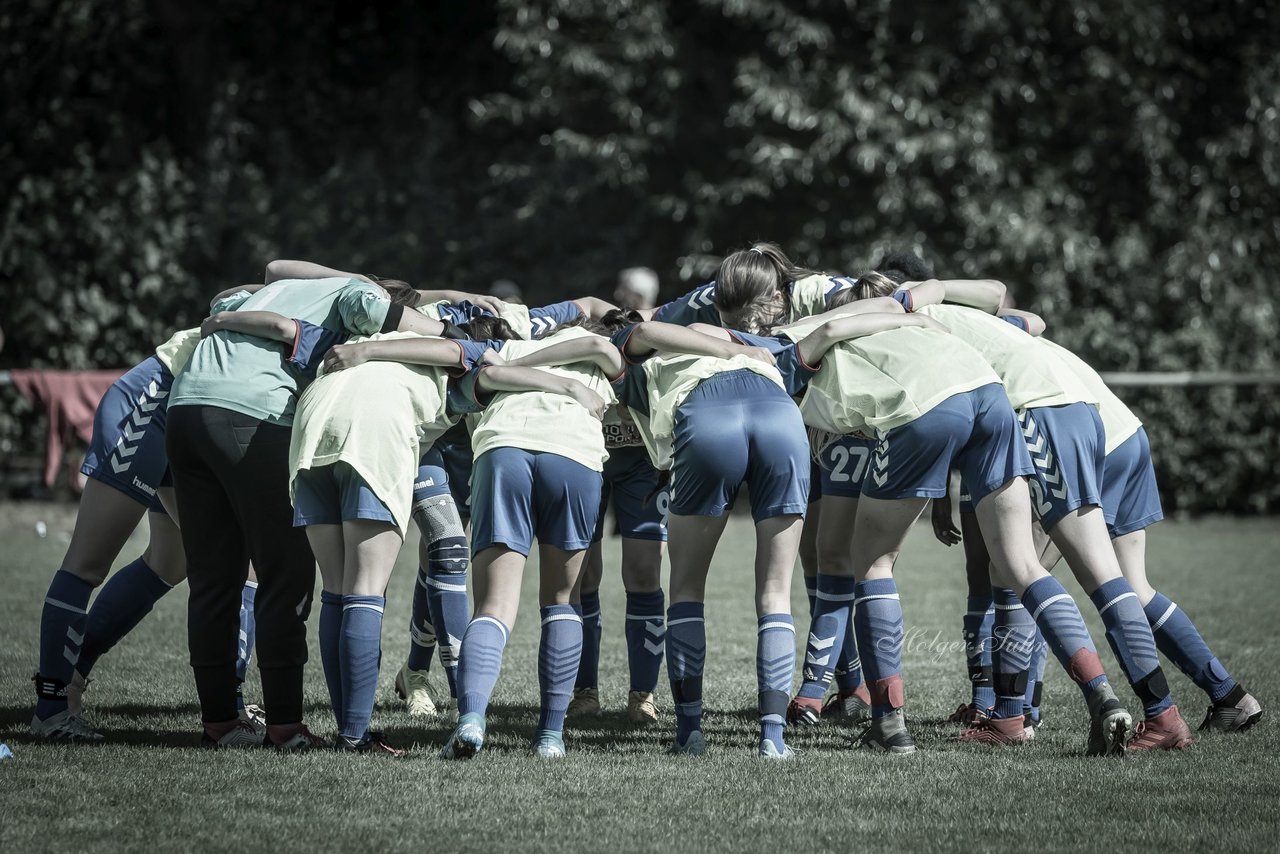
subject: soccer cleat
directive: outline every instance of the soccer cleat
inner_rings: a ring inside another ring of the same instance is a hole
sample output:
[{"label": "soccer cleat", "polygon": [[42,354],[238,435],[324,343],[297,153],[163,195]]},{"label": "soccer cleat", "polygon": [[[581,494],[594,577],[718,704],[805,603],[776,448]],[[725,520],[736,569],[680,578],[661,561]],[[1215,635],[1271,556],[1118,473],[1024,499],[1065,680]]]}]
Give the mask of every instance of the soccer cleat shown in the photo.
[{"label": "soccer cleat", "polygon": [[393,758],[399,758],[405,756],[405,751],[395,748],[388,743],[383,733],[370,731],[362,739],[353,739],[338,734],[334,744],[335,751],[378,755]]},{"label": "soccer cleat", "polygon": [[870,698],[865,683],[850,691],[842,691],[828,697],[821,711],[821,717],[846,717],[855,723],[864,723],[870,721]]},{"label": "soccer cleat", "polygon": [[1091,718],[1087,749],[1087,755],[1124,755],[1126,739],[1132,728],[1132,718],[1120,703],[1109,683],[1103,682],[1088,695],[1087,703]]},{"label": "soccer cleat", "polygon": [[440,712],[430,695],[430,687],[426,671],[411,670],[406,663],[396,675],[394,684],[397,695],[407,703],[408,714],[417,717],[433,717]]},{"label": "soccer cleat", "polygon": [[104,738],[102,734],[92,729],[79,714],[75,714],[70,708],[43,719],[33,716],[31,723],[31,734],[43,740],[85,743],[101,742]]},{"label": "soccer cleat", "polygon": [[263,747],[267,743],[263,733],[246,721],[238,720],[234,726],[218,738],[214,738],[206,729],[202,732],[201,743],[203,747],[218,749],[238,749]]},{"label": "soccer cleat", "polygon": [[305,724],[299,723],[290,735],[283,741],[276,741],[268,735],[262,744],[267,747],[272,747],[281,752],[304,752],[329,746],[325,740],[309,731]]},{"label": "soccer cleat", "polygon": [[915,752],[915,745],[907,730],[902,709],[895,709],[891,714],[873,719],[868,727],[861,735],[859,740],[862,747],[880,750],[899,755]]},{"label": "soccer cleat", "polygon": [[1225,698],[1209,706],[1205,719],[1198,729],[1203,730],[1217,730],[1222,732],[1245,731],[1259,721],[1263,714],[1263,709],[1256,698],[1238,686]]},{"label": "soccer cleat", "polygon": [[782,761],[794,759],[799,753],[785,744],[780,752],[774,743],[771,739],[762,738],[760,742],[757,755],[761,758],[773,761]]},{"label": "soccer cleat", "polygon": [[642,691],[632,691],[629,693],[626,714],[629,721],[634,724],[648,724],[658,721],[658,712],[653,693]]},{"label": "soccer cleat", "polygon": [[566,757],[566,751],[564,740],[561,732],[549,730],[540,730],[533,744],[533,752],[536,757],[543,759],[561,759]]},{"label": "soccer cleat", "polygon": [[948,716],[947,722],[964,724],[968,727],[974,726],[989,718],[991,710],[981,708],[972,703],[959,705],[954,713]]},{"label": "soccer cleat", "polygon": [[1041,720],[1034,718],[1030,712],[1024,713],[1023,720],[1023,728],[1028,741],[1033,740],[1036,736],[1036,732],[1041,725]]},{"label": "soccer cleat", "polygon": [[485,721],[483,715],[476,713],[468,713],[461,716],[458,723],[445,746],[441,751],[440,756],[446,759],[468,759],[480,752],[483,746],[485,734]]},{"label": "soccer cleat", "polygon": [[265,734],[266,730],[266,718],[265,709],[255,704],[248,704],[237,711],[239,719],[251,725],[260,733]]},{"label": "soccer cleat", "polygon": [[820,724],[821,717],[823,710],[822,701],[818,699],[801,697],[798,696],[791,700],[786,710],[786,721],[788,725],[797,726],[816,726]]},{"label": "soccer cleat", "polygon": [[83,695],[89,684],[89,680],[76,670],[67,686],[66,695],[69,712],[78,717],[83,715]]},{"label": "soccer cleat", "polygon": [[570,717],[597,716],[601,715],[598,688],[575,689],[573,698],[569,704],[566,714]]},{"label": "soccer cleat", "polygon": [[671,755],[690,756],[696,757],[704,754],[706,750],[705,740],[700,730],[693,730],[682,745],[677,739],[667,752]]},{"label": "soccer cleat", "polygon": [[1134,737],[1127,745],[1128,751],[1142,751],[1162,749],[1167,750],[1180,750],[1189,747],[1193,742],[1190,729],[1179,713],[1177,706],[1173,705],[1162,712],[1139,723],[1136,728]]},{"label": "soccer cleat", "polygon": [[1029,730],[1021,717],[1006,719],[986,718],[965,729],[958,738],[962,742],[994,746],[1006,746],[1028,744],[1033,736],[1027,734]]}]

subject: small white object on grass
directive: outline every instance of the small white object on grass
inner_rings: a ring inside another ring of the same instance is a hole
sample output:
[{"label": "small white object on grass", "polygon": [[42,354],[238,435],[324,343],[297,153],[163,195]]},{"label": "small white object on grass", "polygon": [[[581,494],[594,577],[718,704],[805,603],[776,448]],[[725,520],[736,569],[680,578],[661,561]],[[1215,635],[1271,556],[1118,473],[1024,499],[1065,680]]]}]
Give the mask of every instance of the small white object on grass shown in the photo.
[{"label": "small white object on grass", "polygon": [[41,520],[35,523],[35,531],[38,537],[43,538],[47,537],[48,529],[45,521]]}]

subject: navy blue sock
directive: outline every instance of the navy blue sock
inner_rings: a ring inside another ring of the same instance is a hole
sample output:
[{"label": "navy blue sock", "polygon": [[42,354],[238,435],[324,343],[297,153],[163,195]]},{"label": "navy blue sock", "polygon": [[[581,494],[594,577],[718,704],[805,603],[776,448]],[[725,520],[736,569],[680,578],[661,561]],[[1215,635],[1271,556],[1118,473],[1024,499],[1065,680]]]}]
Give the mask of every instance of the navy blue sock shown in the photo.
[{"label": "navy blue sock", "polygon": [[1024,697],[1024,714],[1029,714],[1034,722],[1040,722],[1040,707],[1044,676],[1048,653],[1048,646],[1042,634],[1037,627],[1028,673],[1028,681],[1027,690]]},{"label": "navy blue sock", "polygon": [[539,731],[559,732],[563,730],[565,715],[572,696],[575,675],[579,672],[579,661],[583,651],[584,628],[582,619],[570,604],[545,606],[540,609],[542,623],[538,659],[540,698]]},{"label": "navy blue sock", "polygon": [[256,581],[246,581],[242,591],[242,599],[239,618],[240,624],[237,649],[236,672],[237,681],[242,684],[245,680],[255,646],[256,635],[255,622],[255,604],[258,585]]},{"label": "navy blue sock", "polygon": [[666,631],[664,613],[665,605],[664,592],[660,589],[649,593],[627,593],[625,635],[627,647],[630,682],[630,690],[652,693],[656,690],[662,664]]},{"label": "navy blue sock", "polygon": [[[67,571],[59,570],[53,578],[47,592],[41,617],[39,656],[39,673],[42,678],[64,687],[70,681],[81,650],[87,623],[87,607],[93,586]],[[37,717],[44,719],[66,710],[67,704],[64,690],[42,690],[45,686],[38,684]],[[63,696],[53,696],[60,691]]]},{"label": "navy blue sock", "polygon": [[993,599],[996,612],[993,630],[993,657],[995,704],[992,717],[1003,719],[1022,717],[1029,669],[1036,632],[1035,623],[1012,589],[994,588]]},{"label": "navy blue sock", "polygon": [[342,676],[343,713],[339,734],[350,739],[362,739],[368,730],[377,688],[381,653],[380,644],[385,598],[380,596],[343,595],[342,600],[342,619],[340,657]]},{"label": "navy blue sock", "polygon": [[150,613],[156,602],[172,589],[140,557],[113,574],[94,600],[87,617],[83,643],[76,669],[86,678],[97,660],[112,648]]},{"label": "navy blue sock", "polygon": [[582,624],[582,639],[580,659],[574,689],[594,688],[598,687],[598,670],[602,629],[602,621],[599,591],[582,593],[579,614]]},{"label": "navy blue sock", "polygon": [[1174,705],[1160,667],[1157,649],[1150,625],[1134,591],[1126,579],[1119,577],[1106,582],[1098,587],[1090,597],[1103,620],[1108,641],[1131,685],[1142,702],[1147,718],[1155,715]]},{"label": "navy blue sock", "polygon": [[336,722],[340,728],[343,718],[343,705],[342,676],[340,656],[343,614],[342,594],[322,590],[318,630],[320,652],[322,667]]},{"label": "navy blue sock", "polygon": [[872,703],[872,716],[876,718],[889,715],[902,704],[901,664],[901,650],[904,636],[903,617],[895,582],[891,579],[874,579],[855,584],[856,605],[855,624],[859,648],[866,657],[861,659]]},{"label": "navy blue sock", "polygon": [[1223,699],[1235,688],[1237,683],[1210,650],[1188,615],[1178,606],[1158,591],[1143,610],[1151,626],[1159,650],[1215,702]]},{"label": "navy blue sock", "polygon": [[458,715],[473,714],[484,715],[501,668],[503,654],[509,635],[509,628],[492,616],[482,615],[471,621],[463,636],[458,677]]},{"label": "navy blue sock", "polygon": [[707,656],[703,602],[681,602],[670,605],[667,612],[666,652],[668,674],[671,684],[677,724],[677,743],[683,745],[693,731],[700,730],[702,713],[702,676]]},{"label": "navy blue sock", "polygon": [[816,601],[804,658],[803,681],[797,695],[810,699],[820,699],[825,696],[832,677],[835,664],[843,650],[843,644],[852,616],[855,578],[818,573]]},{"label": "navy blue sock", "polygon": [[761,738],[769,740],[780,753],[784,750],[783,727],[795,666],[795,632],[793,619],[789,614],[773,613],[758,618],[758,635],[756,661]]},{"label": "navy blue sock", "polygon": [[1077,606],[1060,582],[1046,574],[1027,587],[1021,597],[1024,606],[1031,614],[1050,649],[1071,678],[1079,685],[1086,697],[1096,687],[1107,680],[1090,635]]},{"label": "navy blue sock", "polygon": [[993,679],[992,635],[995,617],[993,601],[989,592],[986,596],[970,595],[967,600],[967,608],[963,620],[963,632],[965,647],[966,664],[971,684],[973,705],[980,709],[994,708],[996,696]]},{"label": "navy blue sock", "polygon": [[457,697],[456,683],[461,641],[470,621],[470,608],[466,586],[466,578],[469,568],[470,545],[464,535],[442,537],[432,543],[428,550],[428,562],[429,604],[440,658],[452,696]]},{"label": "navy blue sock", "polygon": [[419,567],[415,582],[411,605],[410,644],[407,665],[410,670],[419,671],[429,671],[437,642],[431,609],[429,604],[430,586],[426,570]]}]

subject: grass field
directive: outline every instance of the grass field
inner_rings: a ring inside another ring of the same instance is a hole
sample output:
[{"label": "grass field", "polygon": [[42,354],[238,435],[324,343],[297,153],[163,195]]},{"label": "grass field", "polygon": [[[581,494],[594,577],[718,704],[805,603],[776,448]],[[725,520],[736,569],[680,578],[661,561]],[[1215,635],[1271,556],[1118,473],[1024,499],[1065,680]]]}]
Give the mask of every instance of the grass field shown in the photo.
[{"label": "grass field", "polygon": [[[1033,745],[994,753],[960,745],[944,717],[967,694],[959,632],[964,586],[958,550],[946,551],[919,527],[900,561],[898,575],[910,640],[905,655],[909,719],[920,751],[897,759],[849,749],[857,730],[836,723],[788,735],[803,754],[793,763],[766,764],[753,757],[756,735],[749,522],[736,518],[725,536],[709,588],[706,734],[713,750],[700,760],[664,756],[671,719],[655,730],[632,730],[621,714],[626,692],[622,590],[615,573],[606,576],[601,690],[608,711],[598,720],[570,723],[567,762],[537,762],[526,753],[536,719],[536,606],[532,572],[491,711],[489,745],[476,761],[456,765],[435,758],[451,727],[446,720],[422,723],[399,711],[389,684],[406,651],[412,551],[405,549],[388,601],[382,692],[374,723],[411,752],[401,761],[323,753],[297,756],[196,750],[198,712],[185,654],[185,589],[168,596],[136,632],[100,663],[85,707],[109,740],[97,747],[42,746],[27,738],[41,599],[69,536],[72,514],[64,505],[0,506],[0,628],[0,736],[17,756],[0,764],[0,851],[153,849],[248,850],[626,850],[735,851],[1083,849],[1102,850],[1274,850],[1280,839],[1280,726],[1273,716],[1243,735],[1205,735],[1185,754],[1087,760],[1082,754],[1087,721],[1078,692],[1051,661],[1045,699],[1046,723]],[[1155,583],[1190,612],[1221,659],[1266,704],[1280,695],[1276,562],[1280,525],[1275,520],[1163,523],[1150,538]],[[334,728],[314,646],[307,684],[307,716],[315,731],[331,736]],[[1186,678],[1170,671],[1170,683],[1190,724],[1198,726],[1207,700]],[[798,577],[793,601],[801,638],[808,622]],[[136,534],[121,563],[141,552],[143,533]],[[617,566],[616,540],[606,543],[606,565]],[[1085,607],[1095,638],[1102,640],[1100,624]],[[1121,673],[1107,650],[1102,653],[1111,674]],[[35,521],[47,521],[48,537],[36,536]],[[1120,696],[1136,710],[1131,691]]]}]

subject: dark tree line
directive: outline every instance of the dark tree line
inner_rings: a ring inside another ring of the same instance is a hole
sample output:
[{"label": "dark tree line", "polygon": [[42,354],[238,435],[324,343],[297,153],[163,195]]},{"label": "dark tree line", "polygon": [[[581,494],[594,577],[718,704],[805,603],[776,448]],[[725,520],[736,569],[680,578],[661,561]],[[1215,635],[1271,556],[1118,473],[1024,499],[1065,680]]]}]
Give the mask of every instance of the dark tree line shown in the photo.
[{"label": "dark tree line", "polygon": [[[269,257],[308,257],[423,283],[480,290],[499,277],[517,279],[534,301],[602,291],[619,267],[645,263],[658,269],[669,297],[704,279],[724,251],[759,237],[778,241],[805,264],[856,274],[890,247],[916,246],[944,273],[1004,278],[1021,304],[1047,316],[1053,336],[1107,370],[1276,370],[1275,271],[1280,260],[1280,7],[1243,0],[852,2],[785,0],[523,0],[188,4],[170,0],[29,0],[0,10],[0,199],[5,207],[0,253],[6,347],[0,365],[131,365],[173,329],[200,320],[204,295],[257,276]],[[1148,424],[1171,508],[1273,511],[1280,500],[1275,450],[1280,444],[1280,404],[1273,389],[1231,388],[1126,391]],[[0,437],[24,450],[35,444],[30,415],[16,402],[0,420]]]}]

